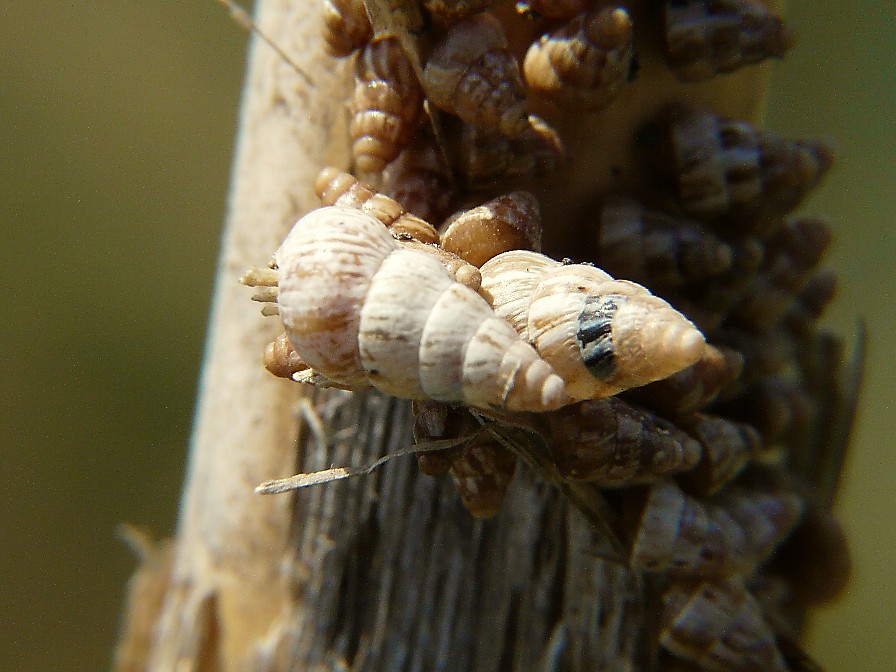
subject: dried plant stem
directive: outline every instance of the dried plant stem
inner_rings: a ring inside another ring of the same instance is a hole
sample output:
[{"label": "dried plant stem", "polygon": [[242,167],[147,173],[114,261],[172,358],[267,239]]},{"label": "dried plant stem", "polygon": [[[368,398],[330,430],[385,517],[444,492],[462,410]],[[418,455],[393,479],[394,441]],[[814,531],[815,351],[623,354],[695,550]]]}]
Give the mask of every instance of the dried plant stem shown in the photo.
[{"label": "dried plant stem", "polygon": [[[248,268],[266,261],[297,216],[317,204],[311,187],[322,165],[348,165],[345,101],[349,86],[345,65],[324,56],[316,3],[287,0],[262,0],[258,18],[263,29],[302,69],[300,75],[264,44],[255,42],[246,86],[228,222],[224,238],[187,477],[172,562],[146,562],[137,577],[116,662],[118,670],[526,670],[647,669],[653,623],[641,597],[641,578],[620,564],[595,557],[602,544],[591,527],[550,485],[536,482],[527,469],[513,485],[500,515],[486,523],[471,520],[446,482],[419,475],[411,458],[397,458],[368,476],[271,497],[257,496],[255,486],[269,479],[340,465],[362,465],[411,444],[410,417],[406,404],[379,396],[328,390],[315,393],[312,402],[326,433],[300,431],[299,395],[307,389],[273,378],[260,366],[262,347],[274,337],[274,320],[262,320],[238,278]],[[732,95],[720,109],[745,118],[755,115],[762,75],[754,73],[728,86]],[[712,98],[703,87],[692,90],[703,103]],[[587,188],[576,182],[575,195]]]}]

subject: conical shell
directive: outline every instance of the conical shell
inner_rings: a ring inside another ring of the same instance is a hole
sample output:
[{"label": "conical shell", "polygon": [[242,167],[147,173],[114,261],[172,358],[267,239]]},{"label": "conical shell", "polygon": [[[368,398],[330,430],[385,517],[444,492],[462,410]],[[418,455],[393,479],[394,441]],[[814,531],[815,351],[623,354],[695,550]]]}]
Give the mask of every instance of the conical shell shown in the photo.
[{"label": "conical shell", "polygon": [[544,35],[528,49],[524,62],[523,70],[526,82],[533,92],[560,103],[573,105],[585,111],[596,111],[607,105],[629,81],[634,54],[632,24],[629,14],[623,8],[599,7],[577,16],[564,25]]},{"label": "conical shell", "polygon": [[499,255],[482,266],[482,291],[499,316],[511,323],[553,367],[566,382],[568,394],[577,400],[607,396],[666,377],[694,363],[703,353],[705,341],[701,333],[682,315],[640,285],[619,280],[592,266],[581,264],[563,264],[538,253],[515,251]]},{"label": "conical shell", "polygon": [[760,606],[739,580],[694,583],[672,583],[664,593],[661,623],[660,644],[672,654],[696,663],[699,668],[708,672],[788,672],[789,670],[777,645],[775,634],[764,619]]}]

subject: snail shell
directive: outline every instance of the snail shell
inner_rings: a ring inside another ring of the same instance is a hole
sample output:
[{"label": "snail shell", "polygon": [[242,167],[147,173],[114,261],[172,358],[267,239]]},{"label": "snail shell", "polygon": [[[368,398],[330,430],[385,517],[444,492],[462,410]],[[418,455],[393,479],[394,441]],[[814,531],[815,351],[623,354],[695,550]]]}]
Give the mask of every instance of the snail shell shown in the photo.
[{"label": "snail shell", "polygon": [[780,18],[769,13],[761,3],[744,0],[665,0],[666,57],[670,67],[678,78],[685,81],[698,81],[708,79],[720,73],[732,72],[744,66],[757,63],[767,58],[782,58],[793,45],[793,35]]},{"label": "snail shell", "polygon": [[279,313],[296,352],[314,371],[346,389],[364,389],[372,386],[391,395],[414,399],[428,398],[483,408],[536,411],[553,410],[567,402],[564,382],[507,323],[496,317],[489,305],[474,291],[455,281],[435,256],[413,249],[403,249],[378,219],[354,208],[326,207],[313,211],[299,220],[274,256],[279,270]]},{"label": "snail shell", "polygon": [[744,358],[737,352],[729,348],[721,348],[707,345],[701,358],[692,365],[668,377],[628,392],[628,396],[668,417],[683,418],[691,415],[711,402],[723,391],[739,379],[744,368]]},{"label": "snail shell", "polygon": [[670,422],[615,398],[582,401],[545,416],[550,432],[549,448],[560,475],[569,480],[594,481],[605,487],[624,486],[655,481],[666,475],[694,468],[701,456],[701,447],[697,442]]},{"label": "snail shell", "polygon": [[367,44],[355,62],[355,84],[351,108],[353,116],[350,126],[353,153],[358,170],[367,173],[378,173],[399,154],[400,150],[411,142],[423,119],[423,93],[413,69],[397,38],[381,37]]},{"label": "snail shell", "polygon": [[617,196],[606,200],[601,206],[598,233],[599,260],[602,267],[617,276],[627,278],[654,288],[672,288],[720,275],[731,267],[734,252],[730,245],[701,225],[688,220],[673,217],[663,212],[648,209],[633,199]]},{"label": "snail shell", "polygon": [[515,191],[491,200],[479,206],[463,212],[452,218],[441,236],[440,246],[476,266],[481,266],[487,261],[505,251],[522,249],[535,251],[540,250],[542,229],[540,211],[536,197],[528,191]]},{"label": "snail shell", "polygon": [[460,495],[462,504],[475,518],[484,519],[494,516],[499,510],[515,473],[517,460],[515,455],[488,434],[480,434],[472,439],[462,450],[460,454],[452,463],[449,469],[450,475]]},{"label": "snail shell", "polygon": [[586,111],[596,111],[608,104],[622,89],[630,79],[634,54],[632,24],[629,14],[622,8],[602,7],[580,14],[564,25],[544,35],[529,48],[524,60],[523,69],[525,80],[531,91],[560,103],[569,104]]},{"label": "snail shell", "polygon": [[764,447],[759,432],[750,425],[739,423],[719,416],[701,415],[688,428],[688,433],[699,442],[702,452],[699,463],[690,471],[679,476],[677,480],[689,493],[696,496],[705,497],[718,492],[741,472],[753,458],[757,457]]},{"label": "snail shell", "polygon": [[691,322],[665,302],[635,283],[615,279],[600,269],[585,264],[564,264],[534,252],[512,251],[498,255],[482,266],[482,292],[494,307],[496,314],[509,322],[565,380],[568,394],[575,399],[588,399],[607,396],[666,377],[692,364],[700,358],[705,348],[704,337]]},{"label": "snail shell", "polygon": [[754,332],[769,331],[777,325],[796,300],[797,295],[820,260],[833,238],[829,225],[819,218],[802,218],[787,222],[766,244],[766,253],[763,265],[742,300],[731,312],[732,320]]},{"label": "snail shell", "polygon": [[[796,495],[787,491],[773,492],[752,491],[741,488],[726,491],[710,503],[704,503],[684,493],[680,487],[671,481],[660,481],[639,494],[633,494],[629,513],[636,513],[631,530],[629,565],[644,571],[663,571],[692,576],[726,576],[738,573],[748,574],[764,561],[793,528],[803,511],[803,500]],[[640,511],[636,504],[637,497],[643,502]]]},{"label": "snail shell", "polygon": [[326,49],[329,54],[339,57],[347,56],[364,45],[372,35],[372,28],[364,4],[363,0],[323,0],[322,15],[324,27],[323,34],[326,45]]},{"label": "snail shell", "polygon": [[789,672],[788,667],[778,647],[773,630],[764,619],[761,607],[739,579],[707,582],[674,582],[664,591],[661,623],[660,644],[672,654],[690,661],[706,672]]},{"label": "snail shell", "polygon": [[455,24],[435,47],[424,68],[423,87],[427,97],[432,104],[459,117],[467,122],[483,128],[498,131],[508,136],[518,136],[529,128],[526,110],[526,93],[517,61],[509,50],[506,36],[500,22],[491,14],[483,13]]},{"label": "snail shell", "polygon": [[741,226],[759,227],[796,207],[819,182],[832,164],[834,152],[827,144],[816,141],[787,141],[744,122],[720,118],[706,112],[673,112],[667,132],[669,156],[660,161],[657,156],[652,163],[669,171],[664,177],[673,183],[680,206],[691,215],[707,219],[721,218],[726,227]]}]

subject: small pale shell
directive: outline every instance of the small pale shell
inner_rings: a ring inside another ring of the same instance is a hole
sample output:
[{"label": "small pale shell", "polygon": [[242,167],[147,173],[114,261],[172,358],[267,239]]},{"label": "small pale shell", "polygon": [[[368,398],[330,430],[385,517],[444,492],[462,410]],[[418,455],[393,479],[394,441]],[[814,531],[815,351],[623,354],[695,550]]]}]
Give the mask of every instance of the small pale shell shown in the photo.
[{"label": "small pale shell", "polygon": [[402,249],[378,219],[353,208],[331,207],[317,209],[300,219],[275,255],[279,273],[279,313],[296,352],[314,371],[346,389],[362,389],[372,386],[392,395],[414,399],[427,398],[485,408],[537,411],[551,410],[568,402],[563,382],[540,356],[471,289],[454,281],[435,256],[413,249]]},{"label": "small pale shell", "polygon": [[661,622],[660,644],[672,654],[693,662],[704,672],[790,672],[778,647],[774,632],[764,619],[760,606],[739,580],[729,579],[724,581],[702,582],[674,582],[664,592]]},{"label": "small pale shell", "polygon": [[451,27],[442,41],[437,44],[425,65],[423,76],[423,86],[430,103],[459,117],[463,120],[480,127],[498,131],[511,137],[520,135],[528,129],[526,93],[517,61],[509,50],[506,36],[500,22],[491,14],[483,13],[460,22]]},{"label": "small pale shell", "polygon": [[596,111],[607,105],[630,80],[634,55],[632,21],[627,11],[621,8],[596,7],[590,11],[580,14],[564,25],[544,35],[528,49],[523,66],[524,77],[531,91],[560,103],[569,104],[586,111]]},{"label": "small pale shell", "polygon": [[717,74],[731,72],[744,66],[757,63],[767,58],[782,58],[794,43],[793,35],[780,18],[769,13],[762,4],[751,0],[665,0],[665,23],[667,59],[676,77],[686,81],[698,81],[710,78]]},{"label": "small pale shell", "polygon": [[577,400],[604,397],[666,377],[692,364],[702,356],[705,346],[704,337],[684,316],[640,285],[615,279],[600,269],[582,264],[564,264],[534,252],[514,251],[499,255],[482,266],[482,291],[499,316],[511,323],[555,369],[566,382],[568,394]]}]

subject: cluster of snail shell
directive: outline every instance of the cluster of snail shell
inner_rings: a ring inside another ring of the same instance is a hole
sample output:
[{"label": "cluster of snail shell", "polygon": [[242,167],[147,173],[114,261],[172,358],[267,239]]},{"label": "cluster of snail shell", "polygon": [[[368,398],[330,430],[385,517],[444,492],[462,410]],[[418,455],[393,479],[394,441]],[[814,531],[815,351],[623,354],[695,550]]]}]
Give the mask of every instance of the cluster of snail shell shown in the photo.
[{"label": "cluster of snail shell", "polygon": [[[282,378],[351,390],[370,389],[413,400],[418,441],[453,439],[456,447],[417,455],[422,472],[452,477],[465,507],[480,519],[497,513],[517,467],[517,455],[483,427],[482,419],[523,427],[541,438],[555,477],[595,485],[619,518],[614,524],[629,568],[654,576],[663,603],[658,641],[669,668],[727,672],[787,671],[804,609],[835,597],[848,579],[849,563],[844,537],[825,502],[809,492],[810,462],[842,459],[842,446],[819,447],[843,345],[815,324],[836,288],[834,275],[818,267],[832,235],[823,219],[789,216],[831,166],[832,152],[823,142],[786,140],[745,123],[682,107],[658,113],[643,144],[643,168],[657,194],[648,202],[625,193],[605,194],[581,223],[596,266],[542,255],[538,198],[513,186],[515,180],[549,173],[567,160],[560,134],[527,110],[532,96],[589,113],[607,106],[635,77],[634,23],[624,7],[588,0],[529,0],[516,9],[544,30],[517,61],[493,3],[486,0],[422,0],[432,44],[411,58],[397,35],[374,34],[362,0],[325,0],[324,33],[331,55],[354,56],[351,137],[355,171],[377,189],[338,169],[324,169],[316,185],[322,206],[300,218],[266,269],[253,269],[243,278],[285,330],[265,351],[265,367]],[[750,0],[668,0],[654,3],[664,31],[666,65],[681,81],[697,81],[785,54],[793,39],[781,20]],[[483,199],[482,185],[512,185]],[[817,559],[809,573],[800,562],[806,555]]]}]

